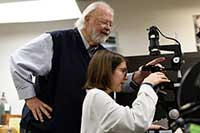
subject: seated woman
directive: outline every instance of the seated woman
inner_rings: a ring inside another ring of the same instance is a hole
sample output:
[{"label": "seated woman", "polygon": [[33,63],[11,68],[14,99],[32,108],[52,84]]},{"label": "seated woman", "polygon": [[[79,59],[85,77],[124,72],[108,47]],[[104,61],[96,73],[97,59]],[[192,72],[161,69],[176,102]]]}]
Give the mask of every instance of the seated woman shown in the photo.
[{"label": "seated woman", "polygon": [[122,106],[116,103],[109,95],[112,92],[120,92],[124,83],[127,79],[127,66],[125,58],[122,55],[105,50],[101,50],[95,54],[90,62],[88,69],[88,77],[84,89],[87,89],[87,94],[84,100],[82,111],[82,116],[81,133],[127,133],[131,132],[140,133],[144,132],[151,126],[155,111],[155,107],[158,99],[157,95],[152,87],[162,82],[169,82],[168,78],[161,72],[156,72],[151,74],[143,80],[138,93],[136,100],[132,104],[132,108]]}]

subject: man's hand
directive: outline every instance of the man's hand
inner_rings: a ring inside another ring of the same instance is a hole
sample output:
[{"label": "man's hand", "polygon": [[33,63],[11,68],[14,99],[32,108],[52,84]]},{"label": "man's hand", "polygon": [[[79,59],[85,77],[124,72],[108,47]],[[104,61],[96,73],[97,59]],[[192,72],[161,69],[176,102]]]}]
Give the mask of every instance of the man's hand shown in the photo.
[{"label": "man's hand", "polygon": [[[146,71],[142,71],[141,68],[141,66],[138,71],[135,72],[132,78],[132,80],[134,80],[137,84],[141,84],[145,77],[146,78],[151,72]],[[162,67],[162,65],[160,63],[166,60],[165,57],[159,57],[151,61],[146,64],[145,65],[145,66],[149,65],[153,65],[157,66]]]},{"label": "man's hand", "polygon": [[26,104],[31,111],[32,111],[33,115],[36,120],[41,120],[39,121],[44,122],[43,116],[42,116],[43,114],[46,115],[50,120],[51,118],[50,112],[52,112],[52,108],[46,104],[44,103],[36,97],[31,97],[33,98],[25,99]]},{"label": "man's hand", "polygon": [[147,63],[146,65],[156,65],[166,60],[166,58],[164,57],[159,57],[157,58],[156,58],[153,60]]}]

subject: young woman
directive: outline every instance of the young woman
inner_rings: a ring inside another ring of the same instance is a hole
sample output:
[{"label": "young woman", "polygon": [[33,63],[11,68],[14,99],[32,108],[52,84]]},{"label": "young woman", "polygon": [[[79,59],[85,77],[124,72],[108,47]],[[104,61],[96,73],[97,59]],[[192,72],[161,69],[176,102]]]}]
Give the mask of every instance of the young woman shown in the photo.
[{"label": "young woman", "polygon": [[82,116],[81,133],[127,133],[131,132],[141,133],[147,130],[151,125],[155,112],[155,108],[158,98],[155,92],[152,87],[162,82],[169,82],[168,78],[164,74],[160,72],[153,73],[148,76],[142,83],[136,99],[132,104],[132,108],[122,106],[116,103],[109,95],[112,91],[120,92],[124,83],[127,79],[127,66],[126,61],[124,57],[116,53],[111,52],[106,50],[101,50],[95,54],[90,62],[88,69],[88,77],[84,88],[87,89],[87,94],[84,100],[82,112]]}]

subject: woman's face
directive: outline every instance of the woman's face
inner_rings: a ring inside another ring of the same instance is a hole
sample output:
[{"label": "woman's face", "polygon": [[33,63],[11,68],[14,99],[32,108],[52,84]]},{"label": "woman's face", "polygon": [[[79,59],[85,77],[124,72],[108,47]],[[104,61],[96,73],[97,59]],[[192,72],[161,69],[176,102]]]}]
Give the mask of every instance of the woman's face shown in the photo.
[{"label": "woman's face", "polygon": [[127,69],[126,62],[124,61],[120,64],[119,64],[113,72],[112,75],[111,83],[112,87],[112,90],[116,92],[120,92],[122,90],[122,86],[125,82],[126,79],[127,81]]}]

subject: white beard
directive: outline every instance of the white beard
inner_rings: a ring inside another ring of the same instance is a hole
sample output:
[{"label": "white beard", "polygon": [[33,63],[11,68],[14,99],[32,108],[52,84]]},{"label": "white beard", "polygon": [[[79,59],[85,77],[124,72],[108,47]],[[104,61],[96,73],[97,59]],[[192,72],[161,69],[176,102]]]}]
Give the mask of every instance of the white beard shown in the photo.
[{"label": "white beard", "polygon": [[95,32],[93,29],[92,32],[92,36],[91,37],[92,41],[96,42],[97,43],[101,43],[105,42],[108,38],[108,36],[104,35],[100,35],[102,34]]}]

